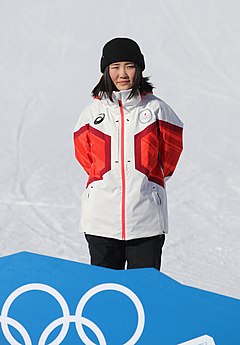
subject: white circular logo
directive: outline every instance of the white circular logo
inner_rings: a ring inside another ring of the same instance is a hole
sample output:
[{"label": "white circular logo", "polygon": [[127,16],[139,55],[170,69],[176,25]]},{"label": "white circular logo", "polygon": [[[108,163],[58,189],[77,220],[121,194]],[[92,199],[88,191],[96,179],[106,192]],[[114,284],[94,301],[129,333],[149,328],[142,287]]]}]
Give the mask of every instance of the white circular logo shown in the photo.
[{"label": "white circular logo", "polygon": [[149,122],[152,118],[152,112],[148,109],[146,109],[142,111],[139,114],[139,120],[141,123],[145,123]]},{"label": "white circular logo", "polygon": [[46,292],[55,298],[61,307],[63,316],[55,320],[47,326],[41,335],[39,340],[38,345],[46,345],[46,341],[53,330],[62,325],[61,330],[56,338],[50,343],[47,345],[59,345],[63,341],[67,334],[71,323],[75,323],[76,330],[81,340],[87,345],[97,345],[89,339],[84,330],[83,325],[84,325],[91,329],[96,336],[100,345],[107,345],[106,339],[97,325],[90,320],[82,316],[83,310],[87,302],[95,295],[100,292],[112,290],[120,292],[125,295],[134,303],[137,312],[138,320],[136,329],[132,337],[122,345],[134,345],[138,341],[142,334],[145,322],[145,316],[143,307],[141,302],[134,292],[128,288],[122,285],[114,283],[106,283],[95,286],[85,293],[79,301],[76,310],[75,315],[70,315],[69,309],[67,303],[61,294],[55,289],[47,285],[38,283],[33,283],[21,286],[9,295],[4,304],[0,316],[0,323],[4,336],[10,344],[17,345],[22,345],[12,335],[9,329],[9,325],[15,328],[22,337],[24,341],[24,345],[32,345],[32,341],[27,331],[19,322],[12,318],[8,317],[8,313],[11,306],[15,299],[24,293],[35,290]]}]

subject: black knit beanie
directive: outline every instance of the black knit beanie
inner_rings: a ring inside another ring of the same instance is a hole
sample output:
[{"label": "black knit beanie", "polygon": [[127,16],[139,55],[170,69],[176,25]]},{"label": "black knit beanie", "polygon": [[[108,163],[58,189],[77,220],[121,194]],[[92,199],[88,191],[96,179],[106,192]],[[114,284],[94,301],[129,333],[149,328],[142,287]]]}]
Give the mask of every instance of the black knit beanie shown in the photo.
[{"label": "black knit beanie", "polygon": [[140,48],[136,42],[131,39],[127,38],[114,38],[105,44],[103,48],[101,60],[100,67],[101,72],[103,73],[106,67],[111,64],[115,62],[123,61],[127,61],[135,63],[139,65],[143,71],[145,68],[144,56],[142,54]]}]

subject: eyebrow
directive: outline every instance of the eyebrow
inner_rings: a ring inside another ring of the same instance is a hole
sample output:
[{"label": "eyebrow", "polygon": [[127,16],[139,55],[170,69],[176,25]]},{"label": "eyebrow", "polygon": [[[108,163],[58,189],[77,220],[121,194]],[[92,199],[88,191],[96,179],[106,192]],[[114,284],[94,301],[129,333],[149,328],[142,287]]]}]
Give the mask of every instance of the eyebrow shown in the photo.
[{"label": "eyebrow", "polygon": [[[134,62],[127,62],[126,65],[134,65]],[[118,66],[121,64],[119,63],[113,63],[110,65],[114,65]]]}]

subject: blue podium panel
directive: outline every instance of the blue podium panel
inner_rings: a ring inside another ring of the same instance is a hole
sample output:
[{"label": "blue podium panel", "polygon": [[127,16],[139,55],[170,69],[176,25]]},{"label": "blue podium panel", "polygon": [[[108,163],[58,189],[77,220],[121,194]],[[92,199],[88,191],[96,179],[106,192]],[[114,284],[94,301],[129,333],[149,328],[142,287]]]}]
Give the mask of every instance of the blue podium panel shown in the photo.
[{"label": "blue podium panel", "polygon": [[76,345],[80,344],[95,345],[131,345],[135,344],[148,345],[176,345],[201,336],[207,334],[213,338],[216,345],[240,345],[240,301],[235,299],[189,287],[183,285],[154,269],[140,269],[124,271],[117,271],[30,253],[17,253],[0,259],[0,344],[51,345]]}]

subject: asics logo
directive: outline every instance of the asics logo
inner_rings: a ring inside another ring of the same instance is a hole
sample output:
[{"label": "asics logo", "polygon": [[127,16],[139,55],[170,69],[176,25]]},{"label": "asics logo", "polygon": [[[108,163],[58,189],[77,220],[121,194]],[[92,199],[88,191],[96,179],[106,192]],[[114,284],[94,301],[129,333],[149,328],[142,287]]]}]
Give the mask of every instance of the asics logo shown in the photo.
[{"label": "asics logo", "polygon": [[99,124],[104,120],[105,116],[104,112],[103,114],[102,112],[101,115],[100,113],[94,121],[94,124]]}]

